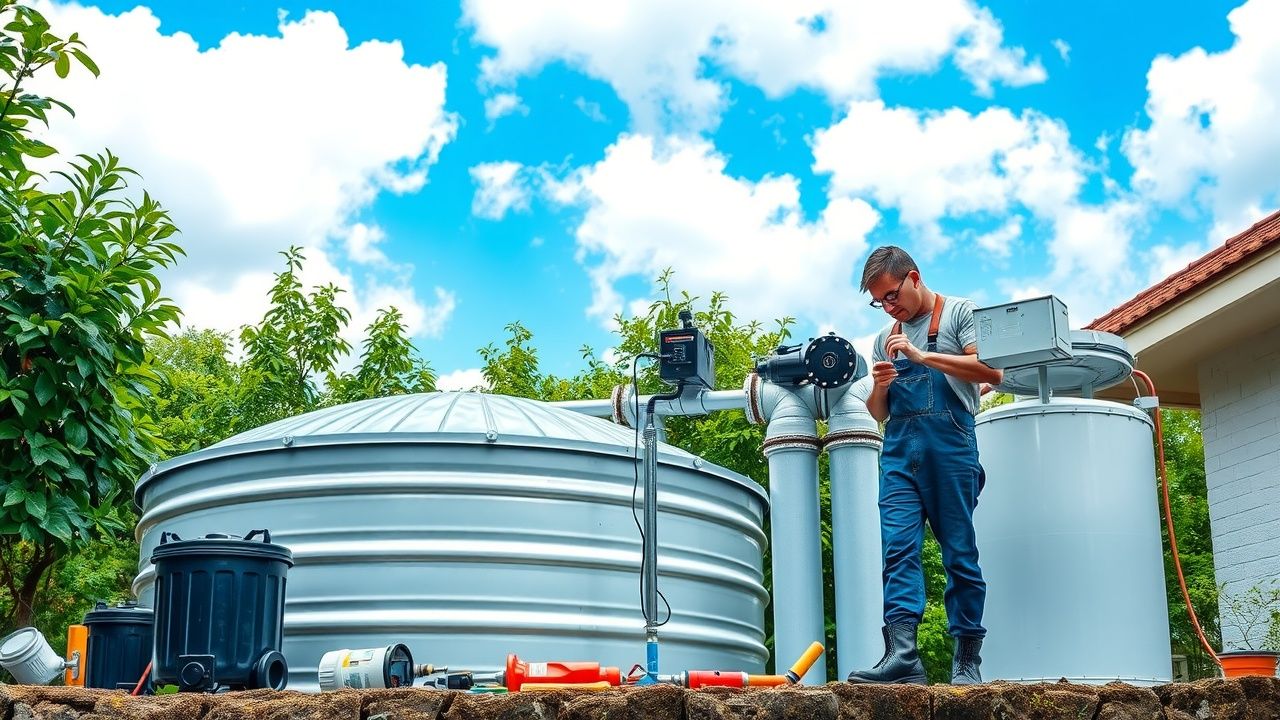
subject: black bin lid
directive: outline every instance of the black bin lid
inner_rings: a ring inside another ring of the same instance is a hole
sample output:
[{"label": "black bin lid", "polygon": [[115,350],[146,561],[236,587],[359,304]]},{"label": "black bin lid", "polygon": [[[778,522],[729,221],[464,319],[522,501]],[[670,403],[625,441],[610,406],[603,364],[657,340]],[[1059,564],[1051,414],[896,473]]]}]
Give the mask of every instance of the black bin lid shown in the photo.
[{"label": "black bin lid", "polygon": [[151,554],[151,562],[155,563],[160,560],[193,557],[240,557],[281,561],[291,568],[293,564],[292,550],[284,546],[271,543],[269,530],[252,530],[244,536],[222,533],[212,533],[202,537],[184,540],[173,532],[161,532],[160,543]]},{"label": "black bin lid", "polygon": [[119,624],[152,623],[154,614],[152,608],[139,606],[136,601],[125,601],[112,606],[103,601],[98,601],[93,610],[89,611],[84,617],[83,623],[87,625],[94,624]]}]

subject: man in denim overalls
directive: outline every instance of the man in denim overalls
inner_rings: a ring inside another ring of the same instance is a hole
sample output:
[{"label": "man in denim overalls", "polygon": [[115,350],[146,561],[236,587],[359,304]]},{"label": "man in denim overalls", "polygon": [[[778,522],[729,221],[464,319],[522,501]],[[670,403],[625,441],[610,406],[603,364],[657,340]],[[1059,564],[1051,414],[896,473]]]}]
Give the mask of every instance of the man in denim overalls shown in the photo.
[{"label": "man in denim overalls", "polygon": [[902,248],[887,246],[875,249],[866,262],[861,285],[872,297],[871,305],[888,313],[894,320],[879,336],[873,354],[873,389],[866,403],[872,416],[886,423],[880,475],[879,501],[883,557],[884,621],[885,655],[874,668],[850,673],[850,683],[926,683],[926,674],[917,651],[917,629],[926,607],[921,554],[926,519],[940,545],[947,578],[945,605],[955,646],[951,684],[980,683],[980,651],[985,632],[982,621],[986,587],[981,574],[972,518],[984,477],[976,446],[974,416],[978,407],[979,383],[999,383],[1002,375],[977,360],[972,301],[941,296],[927,288],[914,261]]}]

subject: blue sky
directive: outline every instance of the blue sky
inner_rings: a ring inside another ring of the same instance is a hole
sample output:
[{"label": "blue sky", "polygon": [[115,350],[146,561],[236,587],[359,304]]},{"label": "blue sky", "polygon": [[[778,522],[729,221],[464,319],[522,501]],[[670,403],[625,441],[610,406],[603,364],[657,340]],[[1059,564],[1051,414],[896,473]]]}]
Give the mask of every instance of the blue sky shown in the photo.
[{"label": "blue sky", "polygon": [[657,270],[673,266],[677,285],[704,296],[721,289],[744,318],[798,317],[797,335],[832,329],[864,343],[884,320],[857,292],[857,277],[869,248],[892,241],[916,253],[931,287],[985,303],[1050,292],[1065,298],[1078,327],[1275,209],[1280,200],[1280,135],[1271,130],[1280,104],[1280,50],[1268,29],[1280,22],[1280,2],[973,2],[869,3],[623,0],[613,3],[470,1],[462,2],[111,2],[44,5],[59,31],[80,30],[105,73],[45,87],[77,108],[77,121],[55,123],[50,140],[64,152],[110,147],[144,174],[146,187],[172,210],[190,254],[165,280],[192,325],[231,330],[261,314],[276,252],[294,243],[308,248],[310,280],[343,284],[359,326],[388,302],[404,309],[420,352],[456,386],[476,382],[477,347],[503,339],[503,325],[518,319],[533,331],[546,371],[569,375],[583,366],[578,347],[610,348],[609,319],[650,299]]}]

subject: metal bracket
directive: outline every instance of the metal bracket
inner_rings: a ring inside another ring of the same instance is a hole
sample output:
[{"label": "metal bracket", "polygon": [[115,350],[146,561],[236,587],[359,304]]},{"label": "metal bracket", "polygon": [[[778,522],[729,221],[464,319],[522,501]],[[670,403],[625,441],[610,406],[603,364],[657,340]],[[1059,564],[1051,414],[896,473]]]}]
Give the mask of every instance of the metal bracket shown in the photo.
[{"label": "metal bracket", "polygon": [[1134,399],[1133,404],[1137,408],[1149,411],[1154,411],[1160,407],[1158,396],[1140,396]]}]

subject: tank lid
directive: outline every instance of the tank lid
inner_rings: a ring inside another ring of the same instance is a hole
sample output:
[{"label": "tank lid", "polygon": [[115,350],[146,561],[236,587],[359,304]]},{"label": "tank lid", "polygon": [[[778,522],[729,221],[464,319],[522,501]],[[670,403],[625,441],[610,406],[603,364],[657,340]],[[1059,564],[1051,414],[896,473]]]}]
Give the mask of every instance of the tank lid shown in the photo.
[{"label": "tank lid", "polygon": [[151,623],[154,614],[152,608],[140,606],[136,601],[131,600],[110,605],[103,601],[98,601],[93,609],[85,614],[83,623],[87,625],[99,623],[109,624],[114,623]]},{"label": "tank lid", "polygon": [[[144,473],[135,487],[134,498],[141,508],[144,491],[158,477],[185,466],[245,454],[338,445],[390,443],[437,443],[547,448],[631,457],[636,443],[636,430],[537,400],[477,392],[434,392],[380,398],[331,407],[274,422],[234,436],[212,446],[160,463]],[[658,459],[661,464],[672,464],[720,477],[767,501],[767,495],[755,480],[707,462],[675,446],[659,442]]]},{"label": "tank lid", "polygon": [[244,537],[225,533],[212,533],[202,537],[184,540],[172,532],[162,532],[159,543],[151,555],[151,562],[182,557],[241,557],[281,561],[292,567],[293,563],[292,551],[287,547],[270,542],[270,533],[266,530],[253,530]]},{"label": "tank lid", "polygon": [[4,638],[0,643],[0,659],[11,661],[22,657],[31,654],[32,649],[38,646],[40,638],[40,632],[35,627],[26,627],[15,631]]},{"label": "tank lid", "polygon": [[[1056,395],[1079,395],[1087,388],[1094,393],[1127,380],[1132,373],[1134,360],[1123,338],[1113,334],[1090,330],[1071,330],[1073,358],[1043,365],[1047,369],[1049,387]],[[1039,395],[1039,365],[1006,370],[1001,384],[994,388],[999,391],[1020,395]]]},{"label": "tank lid", "polygon": [[1107,400],[1088,399],[1071,397],[1053,397],[1048,404],[1035,399],[1025,399],[1017,402],[1000,405],[983,411],[976,416],[974,424],[979,425],[1031,416],[1068,415],[1078,416],[1091,415],[1117,416],[1138,421],[1149,426],[1154,426],[1152,418],[1146,412],[1131,405]]}]

